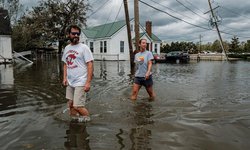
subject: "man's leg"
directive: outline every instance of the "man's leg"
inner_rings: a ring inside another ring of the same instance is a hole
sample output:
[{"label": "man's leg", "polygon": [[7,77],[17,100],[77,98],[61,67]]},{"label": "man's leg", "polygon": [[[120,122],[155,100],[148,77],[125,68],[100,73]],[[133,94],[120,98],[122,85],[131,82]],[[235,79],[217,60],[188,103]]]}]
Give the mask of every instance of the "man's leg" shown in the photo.
[{"label": "man's leg", "polygon": [[76,109],[78,113],[79,112],[80,115],[83,116],[89,116],[89,114],[88,110],[84,107],[74,107],[75,111]]},{"label": "man's leg", "polygon": [[137,98],[139,91],[141,87],[141,85],[134,83],[133,86],[131,98],[131,100],[135,101]]},{"label": "man's leg", "polygon": [[84,90],[83,86],[79,86],[81,87],[77,87],[75,88],[74,97],[74,102],[73,106],[76,111],[82,116],[89,116],[89,112],[88,111],[85,107],[86,101],[86,92]]},{"label": "man's leg", "polygon": [[70,116],[77,116],[79,114],[77,110],[73,107],[73,100],[69,100],[68,103],[68,107],[70,111],[69,112]]},{"label": "man's leg", "polygon": [[78,112],[74,109],[73,105],[74,91],[76,89],[68,85],[66,89],[66,99],[68,99],[68,103],[67,103],[69,110],[69,115],[72,116],[77,116]]}]

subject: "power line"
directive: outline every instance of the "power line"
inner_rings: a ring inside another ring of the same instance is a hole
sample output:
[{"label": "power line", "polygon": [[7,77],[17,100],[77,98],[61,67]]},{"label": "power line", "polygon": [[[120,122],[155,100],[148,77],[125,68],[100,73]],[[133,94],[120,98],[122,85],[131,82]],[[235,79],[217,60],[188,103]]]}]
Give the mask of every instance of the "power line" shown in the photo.
[{"label": "power line", "polygon": [[184,20],[175,16],[174,16],[167,12],[159,9],[153,6],[148,4],[145,2],[141,0],[139,0],[140,2],[156,10],[164,13],[170,16],[171,17],[186,23],[193,26],[207,30],[211,30],[211,29],[197,25]]},{"label": "power line", "polygon": [[110,9],[109,17],[107,19],[100,33],[101,35],[106,27],[107,23],[111,16],[112,12],[113,9]]},{"label": "power line", "polygon": [[[147,5],[147,6],[152,8],[158,11],[166,14],[173,18],[177,19],[178,20],[186,23],[195,27],[196,27],[206,30],[215,31],[215,30],[200,26],[189,22],[175,16],[170,14],[170,13],[167,12],[157,8],[141,0],[138,0],[145,5]],[[224,31],[219,31],[222,33],[235,36],[245,38],[250,38],[250,37],[236,35],[236,34],[229,33]]]},{"label": "power line", "polygon": [[100,8],[102,8],[108,4],[107,2],[111,1],[109,0],[106,1],[106,2],[97,9],[92,13],[88,16],[85,18],[89,18],[90,17],[100,10],[102,9]]},{"label": "power line", "polygon": [[245,18],[250,19],[250,17],[243,15],[237,12],[232,10],[232,9],[227,8],[224,6],[219,5],[219,3],[217,3],[220,7],[234,14],[239,15]]},{"label": "power line", "polygon": [[117,19],[122,7],[123,3],[122,1],[121,4],[117,14],[114,21],[111,26],[109,30],[106,34],[105,36],[107,36],[107,35],[111,30],[113,26]]},{"label": "power line", "polygon": [[159,5],[172,11],[180,15],[188,18],[192,19],[194,19],[186,15],[184,15],[166,6],[161,4],[160,3],[153,0],[149,0]]},{"label": "power line", "polygon": [[[217,3],[220,7],[226,10],[231,12],[232,13],[242,16],[242,15],[234,11],[233,11],[230,9],[223,6],[219,5],[219,3]],[[201,12],[203,13],[202,10],[197,7],[193,4],[187,0],[185,0],[185,1],[197,9]],[[224,25],[220,25],[223,27],[227,28],[231,30],[236,30],[234,29]],[[222,31],[222,33],[231,35],[235,35],[230,33],[229,33],[225,31]],[[247,29],[241,29],[238,31],[245,31],[249,29]],[[250,38],[248,37],[242,37],[245,38]],[[249,17],[245,16],[246,17],[250,19]],[[177,1],[179,0],[175,0]]]},{"label": "power line", "polygon": [[[216,3],[218,6],[219,7],[228,11],[232,13],[240,16],[242,16],[244,15],[241,15],[241,14],[231,10],[232,9],[227,8],[223,6],[219,5],[219,3]],[[226,28],[230,30],[237,30],[234,28],[233,28],[223,25],[221,25],[221,26]],[[239,31],[246,31],[249,29],[237,29]],[[250,19],[250,17],[244,16],[245,18],[248,19],[246,18]]]},{"label": "power line", "polygon": [[244,38],[250,38],[249,36],[242,36],[230,33],[223,31],[219,31],[222,33],[234,36]]},{"label": "power line", "polygon": [[204,12],[193,4],[187,0],[185,0],[187,3],[194,7],[198,10],[201,11],[199,12],[203,14]]},{"label": "power line", "polygon": [[101,0],[95,0],[92,4],[92,5],[99,1]]},{"label": "power line", "polygon": [[208,20],[208,19],[202,16],[195,12],[191,9],[183,4],[183,3],[178,0],[176,0],[177,2],[187,9],[193,13],[206,20]]}]

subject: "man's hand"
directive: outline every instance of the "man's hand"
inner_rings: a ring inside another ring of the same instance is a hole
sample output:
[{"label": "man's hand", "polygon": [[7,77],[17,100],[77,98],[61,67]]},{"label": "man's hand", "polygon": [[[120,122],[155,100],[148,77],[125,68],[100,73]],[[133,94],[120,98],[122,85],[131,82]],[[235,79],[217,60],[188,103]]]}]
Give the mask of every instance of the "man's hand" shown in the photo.
[{"label": "man's hand", "polygon": [[90,90],[90,83],[86,83],[84,87],[84,91],[87,92]]},{"label": "man's hand", "polygon": [[65,86],[69,85],[68,84],[68,83],[67,79],[64,79],[62,84]]}]

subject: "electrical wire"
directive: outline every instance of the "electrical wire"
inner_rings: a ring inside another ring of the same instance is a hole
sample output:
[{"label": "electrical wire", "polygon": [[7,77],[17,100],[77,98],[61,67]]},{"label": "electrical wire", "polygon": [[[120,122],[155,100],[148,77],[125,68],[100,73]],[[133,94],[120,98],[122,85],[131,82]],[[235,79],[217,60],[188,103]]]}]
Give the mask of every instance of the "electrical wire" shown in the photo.
[{"label": "electrical wire", "polygon": [[147,6],[152,8],[156,10],[166,14],[173,18],[177,19],[178,20],[186,23],[193,26],[204,29],[205,30],[211,30],[211,29],[197,25],[184,20],[173,15],[172,15],[169,13],[165,11],[159,9],[151,5],[150,5],[147,3],[141,0],[138,0],[145,5],[147,5]]},{"label": "electrical wire", "polygon": [[200,17],[206,20],[206,21],[209,20],[209,19],[202,16],[195,12],[191,9],[178,0],[175,1],[177,2],[190,11]]},{"label": "electrical wire", "polygon": [[172,11],[182,16],[186,17],[190,19],[192,19],[192,18],[186,15],[184,15],[166,6],[161,4],[160,3],[153,0],[149,0],[159,5]]},{"label": "electrical wire", "polygon": [[229,12],[233,13],[234,14],[239,15],[247,19],[250,19],[250,17],[246,16],[236,12],[237,11],[233,11],[232,9],[227,8],[224,6],[219,5],[219,3],[217,3],[220,7],[228,11]]},{"label": "electrical wire", "polygon": [[107,35],[111,30],[118,17],[119,14],[123,5],[123,2],[121,2],[121,4],[117,14],[114,21],[111,26],[109,30],[106,34],[105,36],[107,36]]},{"label": "electrical wire", "polygon": [[102,10],[100,9],[107,5],[110,0],[107,0],[106,2],[97,9],[92,13],[88,16],[85,18],[89,18],[100,10]]},{"label": "electrical wire", "polygon": [[[152,8],[158,11],[166,14],[173,18],[177,19],[178,20],[186,23],[192,26],[206,30],[216,31],[205,27],[194,24],[184,20],[173,15],[167,12],[157,8],[141,0],[139,0],[142,4],[147,5],[147,6]],[[234,34],[223,31],[219,31],[222,33],[234,36],[245,38],[250,38],[250,37],[245,36],[241,36]]]}]

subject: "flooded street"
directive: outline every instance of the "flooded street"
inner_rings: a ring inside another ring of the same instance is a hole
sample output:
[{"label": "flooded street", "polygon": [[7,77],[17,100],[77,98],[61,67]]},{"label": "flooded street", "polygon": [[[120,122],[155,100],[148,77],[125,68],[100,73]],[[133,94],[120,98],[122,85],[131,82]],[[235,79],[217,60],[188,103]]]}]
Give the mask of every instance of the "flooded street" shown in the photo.
[{"label": "flooded street", "polygon": [[147,149],[158,150],[248,150],[250,146],[249,140],[250,136],[250,62],[244,61],[227,62],[213,61],[192,62],[188,64],[153,64],[153,71],[154,89],[157,96],[156,100],[152,102],[148,101],[148,96],[144,88],[140,89],[138,100],[133,104],[129,99],[132,87],[129,62],[125,61],[94,61],[94,75],[91,90],[88,94],[88,100],[87,107],[90,111],[91,121],[85,124],[69,122],[66,115],[61,112],[66,108],[65,89],[62,85],[62,73],[60,58],[48,60],[38,61],[31,65],[20,63],[14,65],[0,66],[0,136],[0,146],[2,150],[34,149],[39,150],[79,149],[96,150],[143,150]]}]

